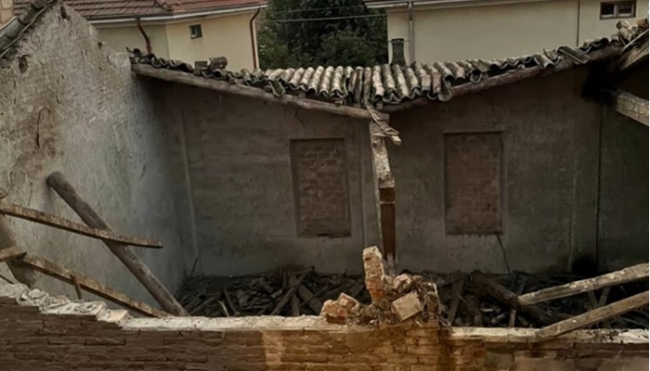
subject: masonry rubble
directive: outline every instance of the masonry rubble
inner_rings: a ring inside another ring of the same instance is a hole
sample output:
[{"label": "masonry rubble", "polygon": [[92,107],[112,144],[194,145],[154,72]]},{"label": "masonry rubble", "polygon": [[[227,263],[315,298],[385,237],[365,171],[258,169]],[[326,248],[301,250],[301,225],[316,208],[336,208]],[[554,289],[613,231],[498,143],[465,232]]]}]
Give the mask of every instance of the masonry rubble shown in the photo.
[{"label": "masonry rubble", "polygon": [[329,300],[324,303],[321,316],[331,323],[378,324],[393,324],[412,319],[418,322],[440,321],[440,306],[437,288],[435,283],[426,281],[422,276],[406,274],[401,274],[395,278],[385,273],[383,258],[377,247],[373,246],[365,249],[363,253],[363,259],[365,275],[365,286],[370,295],[372,302],[366,306],[343,292],[337,300]]}]

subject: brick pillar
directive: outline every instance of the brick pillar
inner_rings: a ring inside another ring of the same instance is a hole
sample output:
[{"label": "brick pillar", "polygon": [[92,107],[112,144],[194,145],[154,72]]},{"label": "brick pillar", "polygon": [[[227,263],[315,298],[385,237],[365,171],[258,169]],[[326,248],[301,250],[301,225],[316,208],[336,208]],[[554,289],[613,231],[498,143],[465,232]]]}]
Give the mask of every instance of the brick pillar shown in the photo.
[{"label": "brick pillar", "polygon": [[13,17],[13,0],[0,0],[0,27],[1,27],[10,21]]}]

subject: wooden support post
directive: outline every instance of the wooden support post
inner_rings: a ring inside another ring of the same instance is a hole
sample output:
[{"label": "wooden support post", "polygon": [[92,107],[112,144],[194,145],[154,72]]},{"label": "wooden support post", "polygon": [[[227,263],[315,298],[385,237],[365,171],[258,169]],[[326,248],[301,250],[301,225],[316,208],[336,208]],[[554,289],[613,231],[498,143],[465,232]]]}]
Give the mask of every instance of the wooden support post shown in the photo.
[{"label": "wooden support post", "polygon": [[590,326],[603,321],[626,313],[634,310],[640,307],[648,307],[649,298],[649,294],[647,291],[585,313],[537,330],[535,336],[537,340],[541,341],[551,339],[574,330]]},{"label": "wooden support post", "polygon": [[136,301],[117,291],[89,278],[67,269],[45,259],[36,256],[26,255],[20,260],[20,264],[27,266],[42,273],[70,284],[75,285],[75,282],[82,288],[98,296],[129,309],[148,316],[157,317],[164,317],[169,315],[146,304]]},{"label": "wooden support post", "polygon": [[42,224],[74,233],[77,233],[88,237],[135,246],[155,248],[159,248],[163,245],[158,241],[145,238],[133,238],[117,234],[110,231],[93,228],[53,215],[17,205],[4,201],[0,201],[0,213]]},{"label": "wooden support post", "polygon": [[[121,243],[109,241],[103,241],[115,256],[117,256],[142,284],[162,307],[164,309],[171,314],[179,316],[188,316],[187,312],[134,252],[127,246]],[[110,230],[109,226],[77,192],[72,185],[70,185],[61,173],[56,172],[47,177],[47,184],[59,194],[62,198],[80,217],[83,221],[91,227],[99,229]]]},{"label": "wooden support post", "polygon": [[[20,282],[31,288],[35,284],[36,278],[34,271],[17,263],[15,260],[8,260],[7,264],[15,279]],[[10,226],[4,215],[0,214],[0,251],[9,248],[17,246],[16,239]]]},{"label": "wooden support post", "polygon": [[388,264],[389,275],[395,275],[396,267],[396,225],[395,202],[396,198],[395,189],[395,182],[390,169],[385,139],[387,135],[377,123],[371,121],[370,126],[371,145],[373,158],[375,179],[378,191],[379,206],[378,210],[379,218],[379,223],[382,239],[383,255]]},{"label": "wooden support post", "polygon": [[610,286],[626,283],[648,277],[649,263],[643,263],[617,271],[603,275],[566,284],[552,287],[529,293],[519,296],[518,300],[521,305],[528,305],[565,297],[596,290]]}]

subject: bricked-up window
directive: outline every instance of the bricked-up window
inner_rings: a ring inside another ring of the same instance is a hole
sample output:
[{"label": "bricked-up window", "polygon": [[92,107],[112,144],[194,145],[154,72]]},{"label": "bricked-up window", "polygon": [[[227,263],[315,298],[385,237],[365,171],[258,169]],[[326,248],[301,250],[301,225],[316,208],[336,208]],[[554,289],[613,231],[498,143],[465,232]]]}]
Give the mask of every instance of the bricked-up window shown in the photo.
[{"label": "bricked-up window", "polygon": [[298,235],[308,237],[322,236],[339,237],[350,235],[349,189],[348,184],[346,152],[344,139],[309,139],[307,140],[291,140],[290,147],[296,205]]},{"label": "bricked-up window", "polygon": [[501,232],[501,166],[502,148],[501,135],[497,133],[477,133],[475,134],[451,134],[445,135],[445,222],[447,234],[483,234]]}]

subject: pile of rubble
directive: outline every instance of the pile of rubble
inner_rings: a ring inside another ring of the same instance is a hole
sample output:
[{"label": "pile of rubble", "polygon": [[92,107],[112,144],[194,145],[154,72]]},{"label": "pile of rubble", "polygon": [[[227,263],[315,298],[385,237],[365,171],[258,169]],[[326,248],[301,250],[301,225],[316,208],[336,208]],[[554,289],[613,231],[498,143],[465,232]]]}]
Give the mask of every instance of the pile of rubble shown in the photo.
[{"label": "pile of rubble", "polygon": [[[609,304],[647,290],[648,279],[615,285],[593,291],[542,302],[531,306],[519,307],[511,300],[519,295],[584,279],[584,276],[563,274],[549,275],[537,275],[515,272],[509,274],[489,275],[480,272],[439,274],[430,272],[422,272],[416,275],[406,271],[394,277],[386,274],[378,248],[366,248],[363,255],[365,276],[344,274],[332,275],[319,275],[311,269],[287,268],[261,275],[238,277],[197,277],[186,279],[178,300],[191,315],[213,317],[274,315],[286,316],[315,315],[322,314],[328,321],[336,323],[395,323],[405,320],[427,321],[436,318],[450,325],[466,327],[517,327],[540,328]],[[636,309],[595,324],[590,328],[610,328],[615,329],[648,328],[648,307]]]},{"label": "pile of rubble", "polygon": [[438,294],[435,283],[427,282],[422,276],[412,275],[405,273],[395,277],[390,276],[385,273],[382,256],[376,246],[364,249],[363,258],[365,274],[365,286],[370,295],[372,302],[368,305],[360,303],[352,296],[342,293],[337,300],[328,300],[324,304],[321,314],[328,322],[343,324],[348,323],[371,324],[386,323],[390,324],[412,319],[419,322],[424,322],[439,319],[440,309]]}]

